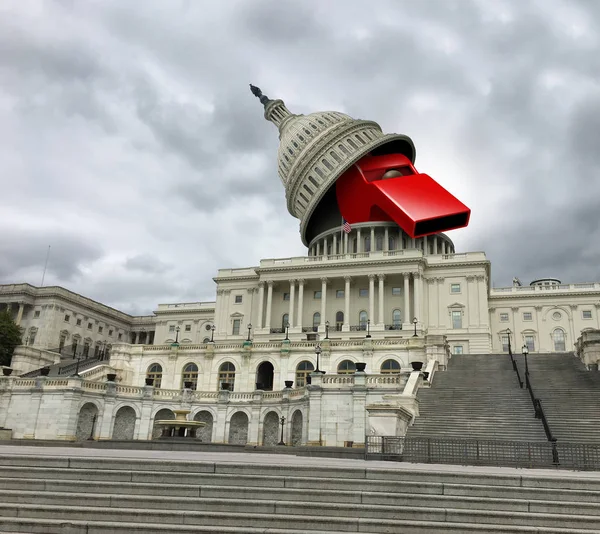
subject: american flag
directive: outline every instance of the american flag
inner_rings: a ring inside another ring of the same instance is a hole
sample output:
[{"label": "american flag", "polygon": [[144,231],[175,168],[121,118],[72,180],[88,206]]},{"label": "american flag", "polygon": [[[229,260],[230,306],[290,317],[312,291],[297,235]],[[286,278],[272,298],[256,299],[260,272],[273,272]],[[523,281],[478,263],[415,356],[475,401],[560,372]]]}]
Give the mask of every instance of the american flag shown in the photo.
[{"label": "american flag", "polygon": [[342,218],[343,225],[342,223],[342,228],[344,232],[348,234],[349,233],[351,232],[351,226],[348,222],[343,219]]}]

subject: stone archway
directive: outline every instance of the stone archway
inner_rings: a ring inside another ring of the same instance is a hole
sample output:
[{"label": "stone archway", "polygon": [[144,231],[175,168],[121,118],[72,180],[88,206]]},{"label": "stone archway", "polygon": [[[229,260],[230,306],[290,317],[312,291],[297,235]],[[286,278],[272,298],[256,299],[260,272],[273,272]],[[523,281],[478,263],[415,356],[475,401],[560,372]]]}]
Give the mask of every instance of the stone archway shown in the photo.
[{"label": "stone archway", "polygon": [[98,409],[94,403],[85,403],[79,411],[76,432],[76,440],[79,441],[87,440],[91,435],[98,418]]},{"label": "stone archway", "polygon": [[279,441],[279,417],[277,413],[272,411],[265,416],[263,424],[263,446],[275,446]]},{"label": "stone archway", "polygon": [[194,421],[206,422],[206,426],[203,427],[197,430],[197,437],[201,441],[205,443],[209,443],[212,441],[213,421],[213,415],[208,411],[204,411],[197,412],[194,417]]},{"label": "stone archway", "polygon": [[301,410],[296,410],[292,416],[291,431],[291,446],[301,446],[303,438],[303,416]]},{"label": "stone archway", "polygon": [[274,369],[273,364],[267,361],[264,361],[258,366],[256,376],[256,388],[268,391],[273,391]]},{"label": "stone archway", "polygon": [[160,409],[154,417],[153,424],[152,439],[156,439],[160,436],[162,432],[161,428],[154,425],[154,422],[158,420],[170,420],[175,419],[175,414],[169,409]]},{"label": "stone archway", "polygon": [[230,419],[228,443],[231,444],[235,444],[246,445],[248,438],[248,425],[249,421],[246,412],[238,411]]},{"label": "stone archway", "polygon": [[113,426],[112,439],[115,440],[133,440],[134,436],[136,422],[137,418],[135,410],[129,406],[123,406],[116,413]]}]

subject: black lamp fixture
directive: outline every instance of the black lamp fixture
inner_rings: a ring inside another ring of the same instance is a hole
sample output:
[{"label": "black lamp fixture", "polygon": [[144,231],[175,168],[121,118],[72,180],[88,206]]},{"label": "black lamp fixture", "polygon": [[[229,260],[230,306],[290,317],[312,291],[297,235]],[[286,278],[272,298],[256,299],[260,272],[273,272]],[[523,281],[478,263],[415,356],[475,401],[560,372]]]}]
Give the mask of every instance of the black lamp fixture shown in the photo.
[{"label": "black lamp fixture", "polygon": [[248,335],[247,339],[248,343],[250,341],[250,337],[252,326],[252,325],[250,322],[247,327],[248,329]]},{"label": "black lamp fixture", "polygon": [[211,337],[210,341],[211,343],[214,342],[214,333],[216,329],[215,325],[213,324],[211,327]]},{"label": "black lamp fixture", "polygon": [[79,377],[79,365],[81,357],[81,353],[78,353],[76,359],[76,364],[75,373],[72,375],[71,376]]},{"label": "black lamp fixture", "polygon": [[509,354],[512,354],[511,343],[511,335],[512,333],[510,329],[508,328],[506,329],[506,333],[508,340],[508,350]]},{"label": "black lamp fixture", "polygon": [[326,321],[325,324],[325,333],[326,331],[325,339],[329,339],[329,328],[330,324],[329,321]]},{"label": "black lamp fixture", "polygon": [[415,317],[414,316],[412,323],[413,321],[414,329],[414,333],[412,337],[418,337],[417,332],[417,327],[418,319]]},{"label": "black lamp fixture", "polygon": [[322,351],[320,345],[316,345],[315,349],[316,359],[316,367],[315,372],[317,373],[321,373],[320,369],[319,368],[319,359]]},{"label": "black lamp fixture", "polygon": [[522,348],[522,353],[523,355],[525,360],[526,374],[527,376],[529,374],[528,367],[528,356],[529,350],[526,344],[524,344]]},{"label": "black lamp fixture", "polygon": [[286,322],[285,327],[285,333],[286,335],[285,340],[289,340],[289,334],[288,336],[290,326],[289,322]]},{"label": "black lamp fixture", "polygon": [[370,319],[368,319],[367,322],[367,333],[366,338],[371,338],[370,331]]},{"label": "black lamp fixture", "polygon": [[176,338],[175,343],[178,343],[178,336],[180,329],[180,328],[178,325],[175,330],[176,330]]},{"label": "black lamp fixture", "polygon": [[283,446],[285,446],[284,437],[284,428],[285,422],[286,420],[284,416],[281,416],[280,420],[281,430],[281,436],[280,441],[278,444],[278,445]]}]

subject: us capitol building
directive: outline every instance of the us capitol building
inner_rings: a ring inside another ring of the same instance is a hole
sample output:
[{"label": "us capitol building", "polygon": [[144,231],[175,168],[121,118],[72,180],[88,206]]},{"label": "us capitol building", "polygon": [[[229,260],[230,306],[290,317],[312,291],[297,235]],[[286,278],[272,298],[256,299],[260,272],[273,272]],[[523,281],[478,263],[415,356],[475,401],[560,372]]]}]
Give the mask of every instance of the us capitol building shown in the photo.
[{"label": "us capitol building", "polygon": [[197,436],[204,441],[258,445],[276,445],[282,427],[286,445],[362,446],[366,434],[403,434],[418,415],[418,388],[429,387],[435,373],[444,370],[452,354],[498,354],[508,351],[509,337],[514,351],[526,344],[530,352],[576,352],[581,332],[600,328],[600,283],[562,284],[558,279],[540,279],[523,286],[516,278],[512,287],[490,288],[490,263],[483,252],[457,252],[450,237],[442,233],[414,239],[392,222],[372,222],[343,227],[333,185],[342,172],[366,154],[401,152],[414,162],[415,148],[409,136],[383,133],[377,123],[334,112],[293,115],[281,100],[271,100],[253,87],[264,108],[264,117],[279,129],[278,171],[284,186],[289,213],[300,220],[300,236],[308,251],[305,257],[263,259],[258,266],[218,270],[215,301],[160,304],[152,316],[131,316],[60,287],[35,287],[28,284],[0,285],[0,309],[8,309],[23,330],[23,344],[16,349],[10,373],[0,377],[0,427],[15,438],[46,439],[157,439],[154,421],[173,419],[173,410],[188,409],[190,420],[205,422]]}]

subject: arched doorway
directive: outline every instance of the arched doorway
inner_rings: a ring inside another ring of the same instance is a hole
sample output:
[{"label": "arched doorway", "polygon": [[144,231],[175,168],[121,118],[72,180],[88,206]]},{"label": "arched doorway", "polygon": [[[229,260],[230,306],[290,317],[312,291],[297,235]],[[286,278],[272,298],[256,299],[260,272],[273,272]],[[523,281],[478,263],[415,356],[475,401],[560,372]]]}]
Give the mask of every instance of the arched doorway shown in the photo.
[{"label": "arched doorway", "polygon": [[269,391],[273,391],[273,385],[274,367],[270,362],[266,361],[260,364],[257,369],[256,378],[256,389],[259,389]]},{"label": "arched doorway", "polygon": [[123,406],[116,413],[113,425],[112,440],[132,440],[134,437],[135,426],[137,417],[134,409],[129,406]]},{"label": "arched doorway", "polygon": [[199,412],[194,415],[194,421],[206,422],[206,425],[198,430],[196,436],[204,443],[209,443],[212,441],[213,419],[213,415],[208,411],[204,410]]},{"label": "arched doorway", "polygon": [[[174,413],[169,409],[161,409],[155,414],[153,422],[160,420],[170,420],[175,419]],[[152,439],[156,439],[160,436],[162,432],[162,428],[153,425]]]},{"label": "arched doorway", "polygon": [[275,446],[279,441],[279,417],[277,413],[271,410],[265,417],[263,424],[263,446]]},{"label": "arched doorway", "polygon": [[98,409],[94,403],[85,403],[82,407],[78,415],[78,418],[76,432],[76,440],[79,441],[87,440],[91,435],[95,425],[96,425],[98,414]]},{"label": "arched doorway", "polygon": [[246,445],[248,437],[248,417],[245,412],[239,411],[230,418],[229,434],[228,443],[235,444]]},{"label": "arched doorway", "polygon": [[291,433],[291,442],[292,446],[301,446],[302,444],[303,422],[303,418],[301,410],[296,410],[292,416]]}]

